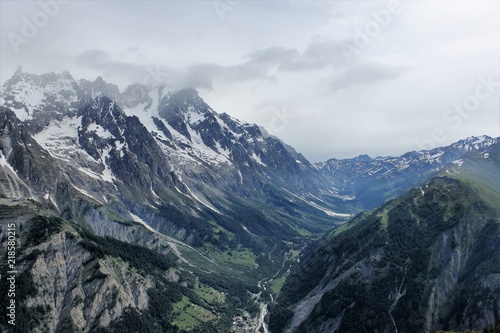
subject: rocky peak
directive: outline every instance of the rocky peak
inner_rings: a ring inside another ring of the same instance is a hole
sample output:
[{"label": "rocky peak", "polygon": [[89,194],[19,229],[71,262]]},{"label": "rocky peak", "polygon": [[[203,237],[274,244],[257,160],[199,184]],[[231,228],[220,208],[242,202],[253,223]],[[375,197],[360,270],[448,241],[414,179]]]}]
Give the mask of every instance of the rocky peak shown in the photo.
[{"label": "rocky peak", "polygon": [[166,119],[176,118],[177,117],[188,123],[195,123],[213,115],[216,114],[200,96],[199,96],[197,91],[191,88],[187,88],[168,94],[160,101],[159,110],[159,115]]},{"label": "rocky peak", "polygon": [[159,102],[158,112],[160,117],[164,118],[168,123],[171,126],[190,141],[192,141],[191,134],[189,128],[193,129],[193,126],[208,119],[213,124],[215,112],[202,100],[194,89],[183,89],[178,91],[168,94]]},{"label": "rocky peak", "polygon": [[97,97],[107,97],[115,101],[123,106],[121,95],[118,86],[105,82],[103,78],[100,76],[93,81],[82,79],[79,82],[80,87],[83,99],[87,102]]},{"label": "rocky peak", "polygon": [[478,137],[472,136],[465,139],[461,140],[451,146],[457,148],[465,152],[470,151],[487,149],[493,145],[499,145],[499,138],[494,138],[484,135]]},{"label": "rocky peak", "polygon": [[106,97],[97,97],[86,107],[80,109],[78,114],[81,118],[81,125],[78,129],[79,142],[90,155],[96,159],[101,159],[103,152],[109,146],[115,146],[115,141],[124,142],[122,135],[125,130],[126,124],[126,116],[122,109],[113,101]]},{"label": "rocky peak", "polygon": [[22,196],[42,200],[44,194],[55,192],[56,185],[61,178],[58,174],[57,168],[52,157],[44,150],[39,145],[25,128],[21,121],[16,116],[14,112],[4,107],[0,107],[0,181],[0,196]]},{"label": "rocky peak", "polygon": [[102,97],[99,96],[94,98],[91,104],[79,111],[79,116],[82,116],[82,128],[87,129],[90,124],[93,123],[102,126],[113,134],[115,137],[119,137],[122,131],[121,129],[125,124],[126,115],[116,102],[104,96]]},{"label": "rocky peak", "polygon": [[199,95],[195,89],[191,88],[184,88],[171,93],[170,98],[169,97],[170,102],[179,106],[183,105],[190,106],[188,105],[199,106],[208,106]]},{"label": "rocky peak", "polygon": [[147,109],[150,105],[152,103],[152,99],[149,95],[150,89],[146,85],[140,84],[133,84],[128,86],[122,94],[122,98],[124,105],[124,107],[131,108],[135,107],[140,104],[147,103]]},{"label": "rocky peak", "polygon": [[362,154],[353,159],[355,161],[364,163],[368,163],[372,161],[372,159],[369,155],[365,154]]},{"label": "rocky peak", "polygon": [[14,111],[19,119],[24,122],[33,133],[38,133],[51,121],[55,119],[60,120],[66,116],[70,116],[75,114],[78,107],[80,96],[80,91],[78,85],[71,75],[67,71],[61,74],[49,73],[38,75],[24,73],[17,70],[13,77],[5,82],[0,98],[0,103]]}]

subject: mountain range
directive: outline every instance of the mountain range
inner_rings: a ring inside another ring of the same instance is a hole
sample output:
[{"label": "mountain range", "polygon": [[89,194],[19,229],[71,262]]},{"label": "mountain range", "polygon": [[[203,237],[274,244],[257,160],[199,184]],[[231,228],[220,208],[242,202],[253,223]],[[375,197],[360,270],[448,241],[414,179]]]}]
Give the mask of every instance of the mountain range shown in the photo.
[{"label": "mountain range", "polygon": [[[471,137],[446,147],[408,153],[398,157],[360,157],[313,164],[292,148],[257,125],[245,123],[212,109],[193,88],[169,91],[163,86],[153,88],[138,84],[131,85],[124,92],[99,77],[94,81],[74,79],[69,73],[34,75],[18,71],[2,87],[0,95],[0,214],[3,239],[7,238],[7,225],[16,224],[18,281],[18,323],[23,322],[25,332],[122,332],[132,323],[151,332],[267,330],[266,316],[270,302],[281,317],[271,314],[271,325],[282,325],[300,302],[311,290],[298,284],[302,292],[293,291],[288,281],[310,281],[296,273],[309,253],[324,242],[338,243],[332,235],[353,224],[365,225],[360,214],[345,224],[353,216],[407,196],[409,191],[445,173],[461,173],[462,169],[482,171],[482,162],[490,162],[498,151],[499,138]],[[438,329],[445,312],[435,311],[428,327]],[[480,324],[492,318],[488,311],[476,316]],[[305,319],[290,328],[315,327]],[[467,321],[446,321],[450,327],[471,324]],[[4,277],[7,261],[2,260],[2,288],[7,288]],[[314,323],[316,310],[309,309],[310,322]],[[293,302],[288,299],[287,292],[294,294]],[[371,326],[383,330],[391,326],[380,326]],[[325,234],[321,241],[312,241]]]}]

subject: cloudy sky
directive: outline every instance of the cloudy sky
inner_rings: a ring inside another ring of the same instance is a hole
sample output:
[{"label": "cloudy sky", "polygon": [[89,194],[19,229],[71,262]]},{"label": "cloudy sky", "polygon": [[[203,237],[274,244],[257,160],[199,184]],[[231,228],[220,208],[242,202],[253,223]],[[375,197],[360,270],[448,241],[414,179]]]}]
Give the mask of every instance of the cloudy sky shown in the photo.
[{"label": "cloudy sky", "polygon": [[25,72],[37,73],[70,71],[75,78],[95,79],[99,75],[123,89],[129,84],[139,82],[151,85],[165,84],[171,89],[193,86],[218,113],[226,112],[239,119],[261,125],[297,149],[313,162],[322,161],[332,157],[343,158],[367,153],[372,156],[398,155],[408,151],[445,145],[470,135],[500,136],[499,74],[500,70],[500,1],[284,1],[225,0],[183,1],[97,1],[68,0],[15,1],[1,0],[0,5],[0,82],[5,82],[20,64]]}]

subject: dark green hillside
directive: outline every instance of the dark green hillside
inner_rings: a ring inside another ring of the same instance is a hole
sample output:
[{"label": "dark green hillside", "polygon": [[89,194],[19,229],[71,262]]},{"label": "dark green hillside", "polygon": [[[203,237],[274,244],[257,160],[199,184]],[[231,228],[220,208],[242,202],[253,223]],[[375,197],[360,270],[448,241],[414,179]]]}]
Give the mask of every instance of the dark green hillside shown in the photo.
[{"label": "dark green hillside", "polygon": [[453,330],[482,329],[500,317],[500,196],[498,151],[486,158],[482,156],[471,157],[462,165],[451,168],[417,188],[373,211],[358,217],[330,233],[306,252],[296,270],[291,273],[285,284],[274,308],[271,312],[270,327],[273,333],[283,332],[287,324],[290,332],[394,332],[433,332],[438,329]]}]

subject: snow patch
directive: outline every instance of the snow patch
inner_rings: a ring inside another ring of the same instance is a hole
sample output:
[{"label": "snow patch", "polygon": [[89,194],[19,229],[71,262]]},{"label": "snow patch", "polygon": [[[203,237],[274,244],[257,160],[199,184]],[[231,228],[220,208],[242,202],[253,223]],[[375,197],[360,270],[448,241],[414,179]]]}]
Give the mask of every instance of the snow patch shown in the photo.
[{"label": "snow patch", "polygon": [[257,163],[261,165],[265,166],[267,165],[263,163],[260,157],[260,155],[256,155],[255,152],[252,152],[251,158],[257,162]]},{"label": "snow patch", "polygon": [[106,148],[101,155],[101,162],[104,166],[104,169],[102,173],[102,179],[107,182],[113,183],[116,179],[111,170],[111,169],[107,163],[107,160],[110,158],[109,153],[111,149],[110,148]]},{"label": "snow patch", "polygon": [[88,176],[94,179],[98,180],[102,180],[102,179],[99,174],[96,173],[90,170],[80,167],[78,167],[78,170],[84,173]]},{"label": "snow patch", "polygon": [[76,189],[79,192],[88,197],[100,203],[101,204],[105,204],[87,191],[80,188],[79,188],[73,184],[71,184],[75,190]]},{"label": "snow patch", "polygon": [[329,194],[327,195],[333,196],[333,197],[341,199],[345,201],[351,201],[357,198],[353,195],[343,195],[339,194],[335,189],[332,191],[328,191]]},{"label": "snow patch", "polygon": [[154,233],[156,233],[158,232],[146,223],[146,222],[136,215],[129,211],[130,216],[131,216],[134,221],[139,223],[143,225],[146,229]]},{"label": "snow patch", "polygon": [[197,111],[192,104],[188,107],[187,114],[187,119],[190,124],[196,124],[205,120],[206,118],[205,116],[197,112]]},{"label": "snow patch", "polygon": [[149,96],[151,100],[151,102],[142,103],[132,108],[125,108],[124,111],[127,116],[136,116],[140,121],[147,129],[150,133],[153,132],[158,132],[158,129],[154,122],[152,117],[160,118],[158,112],[159,101],[161,97],[157,89],[154,89],[149,92]]},{"label": "snow patch", "polygon": [[325,213],[329,216],[335,217],[346,218],[351,217],[351,214],[338,213],[330,210],[315,203],[291,192],[282,187],[283,190],[289,194],[302,201],[319,210],[324,212]]},{"label": "snow patch", "polygon": [[221,215],[223,215],[221,212],[214,207],[213,207],[208,203],[207,203],[200,199],[197,195],[192,192],[188,186],[184,184],[191,197],[200,203],[204,206],[217,213]]},{"label": "snow patch", "polygon": [[241,183],[243,183],[243,177],[241,172],[239,168],[237,170],[239,176],[240,182]]},{"label": "snow patch", "polygon": [[6,167],[8,169],[15,175],[19,178],[17,173],[13,168],[8,162],[6,158],[3,154],[3,152],[4,151],[0,150],[0,166]]},{"label": "snow patch", "polygon": [[89,125],[87,129],[90,132],[94,132],[101,138],[105,139],[114,137],[108,130],[97,124],[93,123]]},{"label": "snow patch", "polygon": [[43,147],[43,148],[49,152],[51,156],[57,159],[69,162],[69,158],[77,155],[89,161],[94,162],[94,159],[84,150],[78,145],[78,128],[81,124],[81,117],[74,118],[66,117],[60,121],[54,120],[40,132],[32,137]]},{"label": "snow patch", "polygon": [[50,201],[54,206],[57,210],[59,213],[60,211],[60,210],[57,204],[53,199],[52,196],[51,197],[49,193],[49,199]]}]

